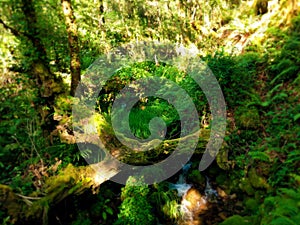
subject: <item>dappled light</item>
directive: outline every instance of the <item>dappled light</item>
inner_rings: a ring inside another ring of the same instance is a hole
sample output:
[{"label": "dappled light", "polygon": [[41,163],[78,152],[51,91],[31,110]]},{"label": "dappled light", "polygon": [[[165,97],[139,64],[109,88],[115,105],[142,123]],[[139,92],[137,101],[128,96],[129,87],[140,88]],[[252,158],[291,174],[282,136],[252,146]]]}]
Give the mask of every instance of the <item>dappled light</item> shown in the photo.
[{"label": "dappled light", "polygon": [[56,1],[14,0],[1,2],[0,14],[0,224],[7,225],[40,224],[47,225],[112,225],[164,224],[169,225],[221,225],[298,224],[300,220],[300,97],[300,0],[202,0],[198,1],[176,0],[116,0],[82,1],[68,0]]}]

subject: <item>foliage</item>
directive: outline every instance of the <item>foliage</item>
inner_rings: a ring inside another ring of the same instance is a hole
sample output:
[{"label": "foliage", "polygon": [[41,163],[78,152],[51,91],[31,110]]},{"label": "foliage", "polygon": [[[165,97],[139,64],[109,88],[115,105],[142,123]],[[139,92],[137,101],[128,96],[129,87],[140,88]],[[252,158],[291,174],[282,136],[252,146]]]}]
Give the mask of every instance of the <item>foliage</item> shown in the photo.
[{"label": "foliage", "polygon": [[[230,193],[237,193],[239,200],[244,199],[244,211],[225,220],[222,224],[297,224],[299,220],[299,181],[294,181],[300,172],[300,129],[299,125],[300,117],[299,96],[300,88],[299,34],[300,28],[299,3],[293,0],[269,1],[268,12],[264,13],[256,7],[263,1],[242,1],[238,0],[180,1],[143,1],[139,0],[97,1],[91,2],[74,0],[73,4],[79,35],[80,59],[83,73],[98,56],[121,44],[139,40],[162,40],[167,39],[179,44],[195,44],[200,51],[200,59],[207,63],[221,86],[227,103],[228,125],[224,148],[225,156],[221,159],[233,170],[223,171],[217,176],[217,183]],[[62,133],[73,138],[71,109],[73,99],[61,90],[59,96],[42,96],[41,83],[47,83],[46,88],[52,88],[51,79],[36,79],[38,72],[37,62],[41,59],[50,72],[68,84],[70,80],[70,60],[65,23],[60,1],[13,0],[3,2],[0,11],[0,59],[0,171],[0,183],[9,184],[16,193],[30,197],[43,196],[45,180],[58,172],[69,164],[77,166],[86,165],[81,153],[87,158],[93,151],[93,145],[84,152],[79,152],[77,146],[64,138]],[[151,224],[174,221],[179,217],[178,210],[179,199],[168,187],[167,183],[156,184],[150,187],[137,178],[130,178],[122,191],[122,201],[118,218],[116,212],[119,205],[118,196],[103,194],[102,189],[90,206],[80,207],[80,203],[91,200],[82,199],[74,207],[77,216],[69,217],[67,223],[80,224],[110,224],[115,220],[115,224]],[[108,82],[99,96],[97,106],[98,117],[93,118],[101,129],[112,135],[109,114],[113,103],[119,91],[127,84],[140,78],[155,76],[170,79],[184,89],[193,100],[203,124],[211,119],[207,101],[203,93],[191,78],[171,65],[142,62],[120,69]],[[138,102],[130,113],[130,128],[137,137],[146,138],[150,136],[149,123],[153,117],[162,117],[167,126],[167,139],[177,138],[181,129],[178,112],[168,102],[160,98],[148,97]],[[4,211],[0,211],[0,221],[4,224],[18,223]],[[193,171],[188,178],[201,187],[204,177]],[[32,17],[26,15],[26,7],[31,9]],[[175,92],[164,87],[161,92]],[[138,182],[141,186],[133,186],[131,182]],[[57,136],[51,134],[53,129],[57,131]],[[72,192],[72,187],[59,187],[68,189]],[[54,121],[44,122],[53,117]],[[99,7],[103,3],[103,12]],[[99,155],[99,162],[104,155]],[[154,215],[160,215],[157,220]]]},{"label": "foliage", "polygon": [[284,188],[277,191],[280,193],[276,196],[271,196],[266,198],[263,205],[261,206],[260,211],[262,217],[261,224],[273,224],[271,225],[280,224],[297,224],[300,218],[300,208],[299,204],[300,198],[300,190],[298,189],[296,190]]},{"label": "foliage", "polygon": [[202,58],[203,61],[207,63],[208,67],[210,68],[217,79],[221,87],[225,97],[227,105],[231,108],[244,103],[249,97],[249,93],[253,93],[253,90],[255,82],[255,77],[257,66],[255,66],[261,62],[257,60],[258,56],[254,53],[248,53],[242,56],[236,57],[232,55],[227,53],[223,51],[218,51],[213,54],[209,54]]},{"label": "foliage", "polygon": [[30,176],[26,179],[22,178],[24,168],[28,167],[31,164],[36,163],[43,158],[41,158],[41,150],[45,147],[44,140],[41,136],[42,132],[37,112],[34,110],[33,105],[38,104],[38,100],[35,96],[36,93],[34,89],[30,90],[21,88],[21,82],[24,85],[28,85],[29,81],[17,75],[16,80],[17,85],[11,84],[12,85],[6,84],[6,88],[3,88],[5,84],[1,84],[2,88],[0,90],[1,100],[2,104],[0,106],[0,118],[1,122],[0,127],[0,146],[1,150],[0,155],[1,161],[0,166],[2,171],[0,179],[6,182],[12,182],[12,186],[16,188],[22,187],[22,192],[32,191],[32,185]]},{"label": "foliage", "polygon": [[252,219],[248,217],[243,217],[238,215],[234,215],[234,216],[228,218],[223,222],[219,224],[222,225],[232,225],[236,224],[247,225],[254,224],[254,221],[250,220]]},{"label": "foliage", "polygon": [[161,182],[161,183],[153,185],[153,189],[152,193],[150,197],[150,201],[154,207],[157,211],[156,213],[158,214],[160,218],[163,218],[167,220],[171,218],[174,222],[175,221],[180,218],[180,213],[178,200],[179,200],[175,190],[170,190],[168,182]]},{"label": "foliage", "polygon": [[[100,93],[98,100],[98,105],[100,113],[107,113],[111,111],[112,105],[120,90],[131,82],[138,79],[147,77],[150,79],[149,84],[151,84],[151,76],[155,76],[169,79],[174,82],[187,91],[187,92],[194,102],[198,111],[206,115],[207,105],[203,92],[199,89],[197,84],[192,78],[170,65],[161,65],[157,66],[154,62],[145,62],[141,63],[136,63],[118,71],[106,84]],[[164,99],[157,97],[153,97],[144,97],[137,103],[134,106],[130,112],[129,119],[130,128],[135,136],[142,138],[146,138],[150,136],[149,121],[155,117],[161,117],[166,124],[167,128],[166,138],[170,139],[178,137],[180,130],[179,116],[176,109]],[[176,91],[169,85],[165,85],[162,83],[161,88],[154,93],[158,96],[162,93],[167,94],[176,95]],[[136,94],[141,94],[143,91],[141,87],[131,87],[131,92]],[[183,111],[188,107],[184,104],[178,104],[178,101],[184,101],[184,99],[176,99],[177,103],[181,108],[179,109]],[[156,86],[153,86],[152,90],[156,90]]]},{"label": "foliage", "polygon": [[118,220],[113,224],[133,224],[131,225],[138,224],[155,224],[155,219],[151,212],[151,206],[148,201],[149,188],[142,180],[142,178],[129,177],[125,187],[122,189],[122,193],[121,198],[123,199],[122,203],[120,207],[120,212],[118,215]]},{"label": "foliage", "polygon": [[72,222],[72,225],[90,225],[92,224],[91,220],[81,213],[77,216],[77,217],[75,221]]}]

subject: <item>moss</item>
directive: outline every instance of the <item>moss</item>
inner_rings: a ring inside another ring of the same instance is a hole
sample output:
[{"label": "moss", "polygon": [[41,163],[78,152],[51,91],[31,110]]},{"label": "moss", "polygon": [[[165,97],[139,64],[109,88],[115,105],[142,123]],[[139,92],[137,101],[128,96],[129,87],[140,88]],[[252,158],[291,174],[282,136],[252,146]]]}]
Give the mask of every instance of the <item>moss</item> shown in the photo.
[{"label": "moss", "polygon": [[227,177],[225,173],[220,173],[216,178],[216,182],[218,186],[224,186],[225,182],[226,184]]},{"label": "moss", "polygon": [[228,177],[230,178],[226,180],[224,184],[224,187],[223,187],[226,193],[230,194],[242,191],[240,189],[240,180],[238,178],[232,177]]},{"label": "moss", "polygon": [[262,188],[269,189],[270,187],[267,182],[264,178],[259,176],[256,172],[255,168],[251,168],[249,171],[248,175],[249,179],[249,180],[251,184],[254,188]]},{"label": "moss", "polygon": [[244,217],[237,215],[233,215],[235,216],[232,216],[228,218],[224,221],[221,223],[219,224],[222,225],[238,225],[236,224],[241,225],[251,225],[255,224],[253,223],[255,219],[254,217]]},{"label": "moss", "polygon": [[243,107],[239,107],[241,108],[238,108],[235,114],[235,117],[237,125],[242,128],[249,129],[255,129],[259,128],[260,123],[260,119],[259,114],[257,109],[253,107],[249,108]]},{"label": "moss", "polygon": [[245,200],[244,203],[245,206],[247,211],[251,213],[256,213],[258,208],[259,208],[259,201],[255,198],[249,198]]},{"label": "moss", "polygon": [[13,221],[17,221],[22,215],[22,209],[23,205],[19,198],[14,194],[12,190],[9,186],[0,184],[0,209],[4,209],[7,210],[8,215],[11,216],[12,220]]},{"label": "moss", "polygon": [[241,181],[240,186],[239,184],[240,189],[247,193],[249,195],[254,195],[255,193],[255,191],[252,186],[249,180],[250,179],[244,178]]},{"label": "moss", "polygon": [[218,165],[221,169],[226,170],[230,169],[230,164],[228,162],[228,150],[224,148],[221,148],[218,153],[216,157],[216,160]]},{"label": "moss", "polygon": [[197,170],[190,171],[192,172],[188,175],[188,179],[193,183],[200,185],[205,185],[205,182],[206,180],[203,174],[202,175],[200,171],[196,169]]}]

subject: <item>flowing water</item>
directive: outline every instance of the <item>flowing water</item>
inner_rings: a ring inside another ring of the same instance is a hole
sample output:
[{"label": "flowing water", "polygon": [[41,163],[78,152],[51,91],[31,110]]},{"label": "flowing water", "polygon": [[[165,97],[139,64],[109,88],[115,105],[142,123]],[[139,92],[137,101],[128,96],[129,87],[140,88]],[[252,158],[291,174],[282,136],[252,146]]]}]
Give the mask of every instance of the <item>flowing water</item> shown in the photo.
[{"label": "flowing water", "polygon": [[185,164],[182,169],[182,173],[179,176],[178,180],[176,184],[170,184],[170,189],[176,189],[178,193],[178,196],[182,197],[181,203],[179,209],[182,216],[177,223],[179,225],[201,225],[202,223],[201,219],[199,215],[203,214],[208,208],[208,203],[213,200],[217,198],[217,191],[212,188],[208,177],[206,177],[206,184],[204,192],[204,195],[201,195],[199,191],[195,188],[194,188],[192,184],[187,184],[186,179],[187,173],[191,166],[191,163]]}]

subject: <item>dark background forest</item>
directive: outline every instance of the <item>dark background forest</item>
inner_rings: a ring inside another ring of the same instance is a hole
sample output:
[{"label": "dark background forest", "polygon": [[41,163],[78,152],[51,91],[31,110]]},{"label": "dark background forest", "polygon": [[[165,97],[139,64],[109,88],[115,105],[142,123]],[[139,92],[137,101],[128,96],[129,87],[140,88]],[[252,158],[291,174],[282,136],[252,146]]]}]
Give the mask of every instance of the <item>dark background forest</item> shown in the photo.
[{"label": "dark background forest", "polygon": [[[231,225],[264,224],[297,225],[300,220],[300,68],[300,2],[296,0],[201,0],[197,1],[181,0],[169,1],[155,0],[96,0],[92,1],[82,0],[2,0],[0,11],[0,99],[0,223],[4,225],[13,224],[70,224],[74,225],[107,224],[214,224]],[[107,83],[95,102],[96,114],[89,119],[97,126],[98,135],[114,156],[126,163],[145,165],[161,160],[173,151],[180,137],[180,121],[173,107],[161,99],[150,98],[135,105],[130,115],[130,125],[134,135],[140,138],[147,138],[150,134],[148,125],[151,118],[162,114],[167,127],[166,138],[162,145],[148,152],[136,153],[126,148],[115,138],[109,115],[115,97],[122,87],[135,79],[153,75],[170,79],[179,84],[191,96],[198,112],[201,132],[196,150],[188,165],[167,180],[149,185],[140,177],[129,177],[125,186],[108,180],[119,173],[119,169],[104,161],[100,151],[97,162],[104,166],[101,179],[85,159],[98,149],[91,139],[84,151],[79,151],[80,143],[74,136],[72,106],[79,100],[75,96],[76,88],[96,59],[120,46],[139,41],[166,41],[198,50],[199,61],[205,62],[217,79],[223,92],[227,110],[227,129],[223,144],[214,162],[204,171],[199,171],[198,166],[209,136],[212,116],[206,100],[200,88],[176,69],[155,61],[138,63],[117,72]],[[180,196],[179,186],[190,187]]]}]

